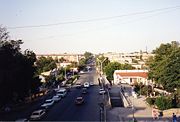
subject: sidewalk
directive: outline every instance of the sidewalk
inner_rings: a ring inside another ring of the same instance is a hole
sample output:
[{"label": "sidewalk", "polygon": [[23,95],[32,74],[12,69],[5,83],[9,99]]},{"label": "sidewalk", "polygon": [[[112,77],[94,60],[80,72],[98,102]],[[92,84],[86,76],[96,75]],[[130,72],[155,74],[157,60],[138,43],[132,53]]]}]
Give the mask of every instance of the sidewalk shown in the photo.
[{"label": "sidewalk", "polygon": [[[157,120],[153,120],[152,115],[152,108],[146,104],[145,99],[146,99],[145,96],[137,97],[139,98],[134,98],[131,94],[131,90],[130,86],[125,85],[122,86],[125,87],[124,93],[129,101],[133,104],[134,108],[133,110],[132,107],[128,108],[122,107],[115,107],[108,110],[107,111],[107,121],[132,121],[133,117],[133,113],[135,118],[138,122],[142,122],[146,121],[148,122],[153,121],[166,122],[171,121],[172,117],[172,113],[174,112],[177,116],[178,118],[180,113],[180,112],[179,108],[178,111],[176,108],[174,111],[174,109],[170,111],[170,110],[163,111],[163,117]],[[112,88],[113,92],[115,91],[119,92],[120,88],[119,86],[113,86]],[[169,114],[166,113],[170,112],[169,113]]]},{"label": "sidewalk", "polygon": [[[147,99],[143,96],[136,98],[135,98],[132,96],[128,96],[128,98],[133,106],[134,106],[134,116],[137,117],[152,117],[152,108],[148,106],[145,102],[145,99]],[[132,115],[127,116],[130,117],[132,117]]]}]

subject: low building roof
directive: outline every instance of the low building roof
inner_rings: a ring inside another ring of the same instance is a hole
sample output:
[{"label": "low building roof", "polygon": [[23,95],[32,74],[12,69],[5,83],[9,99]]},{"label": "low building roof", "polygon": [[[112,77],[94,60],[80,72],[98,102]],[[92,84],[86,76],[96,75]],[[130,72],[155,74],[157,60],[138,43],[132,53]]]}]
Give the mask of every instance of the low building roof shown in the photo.
[{"label": "low building roof", "polygon": [[148,71],[146,70],[117,70],[113,73],[116,75],[118,75],[122,77],[140,77],[147,78],[148,76]]}]

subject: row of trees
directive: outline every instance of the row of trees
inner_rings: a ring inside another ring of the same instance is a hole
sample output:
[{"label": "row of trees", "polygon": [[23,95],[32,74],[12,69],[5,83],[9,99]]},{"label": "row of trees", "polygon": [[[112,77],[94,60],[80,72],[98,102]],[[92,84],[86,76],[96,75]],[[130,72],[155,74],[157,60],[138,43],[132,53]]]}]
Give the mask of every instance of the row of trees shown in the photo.
[{"label": "row of trees", "polygon": [[101,56],[100,56],[96,58],[98,59],[96,61],[98,66],[99,64],[99,69],[102,62],[102,64],[103,70],[102,68],[103,72],[105,72],[106,75],[108,80],[111,81],[113,80],[113,74],[115,70],[128,70],[135,69],[131,66],[133,65],[127,64],[122,64],[118,62],[110,62],[107,57]]},{"label": "row of trees", "polygon": [[0,106],[10,103],[15,102],[23,101],[25,97],[29,96],[37,92],[40,85],[41,85],[39,77],[36,75],[36,71],[37,67],[34,65],[36,61],[36,57],[35,53],[29,50],[24,50],[26,51],[22,52],[20,47],[23,42],[20,40],[10,40],[9,34],[4,27],[0,27],[0,77]]},{"label": "row of trees", "polygon": [[[43,56],[39,58],[36,62],[37,69],[37,73],[39,76],[42,72],[51,71],[54,69],[56,69],[56,75],[52,74],[48,75],[50,76],[45,76],[46,83],[42,84],[46,87],[51,87],[55,86],[65,80],[69,80],[69,78],[68,77],[69,75],[67,74],[72,74],[77,75],[77,73],[72,71],[73,69],[71,68],[78,68],[78,70],[84,70],[86,67],[86,65],[93,57],[92,53],[88,52],[85,52],[84,55],[85,58],[80,59],[80,61],[79,63],[75,62],[70,62],[71,64],[65,67],[60,67],[62,68],[57,69],[57,63],[62,63],[66,61],[67,63],[67,60],[63,58],[63,57],[59,59],[57,58],[53,59],[52,57],[43,57]],[[68,78],[68,79],[67,79],[65,78]]]}]

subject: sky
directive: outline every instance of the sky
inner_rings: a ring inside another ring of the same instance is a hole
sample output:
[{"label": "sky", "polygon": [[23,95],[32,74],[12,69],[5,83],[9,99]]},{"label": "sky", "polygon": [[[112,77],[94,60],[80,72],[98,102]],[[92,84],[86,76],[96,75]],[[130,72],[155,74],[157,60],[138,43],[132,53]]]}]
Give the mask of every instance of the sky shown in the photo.
[{"label": "sky", "polygon": [[87,51],[94,53],[119,52],[123,52],[128,53],[142,50],[150,52],[158,47],[162,43],[169,43],[172,41],[180,41],[180,0],[0,0],[0,25],[7,28],[11,39],[22,39],[24,43],[22,46],[22,50],[29,49],[38,54],[79,53],[83,53]]}]

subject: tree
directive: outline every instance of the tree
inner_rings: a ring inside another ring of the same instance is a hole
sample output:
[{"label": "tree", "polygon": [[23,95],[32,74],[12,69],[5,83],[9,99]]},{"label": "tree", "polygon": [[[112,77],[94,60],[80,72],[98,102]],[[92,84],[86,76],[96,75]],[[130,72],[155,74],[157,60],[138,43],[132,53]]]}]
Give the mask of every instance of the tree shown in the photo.
[{"label": "tree", "polygon": [[160,110],[164,110],[168,109],[172,107],[172,103],[171,98],[163,96],[161,96],[157,98],[156,97],[155,104]]},{"label": "tree", "polygon": [[56,63],[52,58],[53,57],[47,57],[47,58],[42,56],[42,57],[39,58],[36,62],[37,70],[38,74],[42,74],[40,73],[45,72],[51,70],[55,68],[57,68]]},{"label": "tree", "polygon": [[106,65],[104,70],[108,80],[113,80],[113,74],[115,70],[130,70],[134,68],[129,64],[123,64],[116,62],[110,62],[111,63],[108,63],[107,67]]},{"label": "tree", "polygon": [[[6,28],[0,26],[0,38],[1,44],[2,44],[8,41],[9,39],[9,32],[7,32]],[[0,44],[0,46],[1,46],[1,45]]]},{"label": "tree", "polygon": [[27,50],[23,53],[25,54],[21,53],[21,49],[20,46],[23,42],[20,40],[10,40],[8,34],[4,28],[0,28],[0,77],[0,96],[1,100],[0,101],[0,105],[3,105],[14,102],[18,102],[20,100],[24,100],[24,98],[28,96],[32,93],[39,90],[40,82],[39,77],[35,75],[36,67],[35,68],[34,63],[36,60],[36,56],[32,51],[28,50]]},{"label": "tree", "polygon": [[177,49],[173,51],[169,57],[168,56],[167,60],[165,60],[164,70],[162,72],[163,76],[158,79],[160,80],[163,85],[164,83],[164,88],[168,90],[169,91],[174,91],[175,87],[176,89],[179,88],[180,88],[180,48],[177,48]]},{"label": "tree", "polygon": [[174,91],[175,88],[179,88],[180,86],[180,50],[179,43],[174,41],[173,42],[165,44],[161,44],[159,48],[155,48],[157,49],[152,52],[155,54],[155,57],[150,59],[147,63],[149,67],[149,72],[148,76],[150,80],[151,79],[154,80],[157,84],[161,84],[163,87],[165,89],[169,91]]},{"label": "tree", "polygon": [[90,52],[85,52],[84,55],[85,59],[87,59],[88,60],[93,58],[93,54]]},{"label": "tree", "polygon": [[113,74],[115,70],[117,70],[122,69],[122,65],[120,63],[116,62],[112,62],[108,64],[105,68],[105,73],[107,77],[107,79],[111,81],[112,79],[113,81]]},{"label": "tree", "polygon": [[65,60],[62,56],[59,60],[60,63],[64,63],[62,62],[66,61],[66,58]]}]

